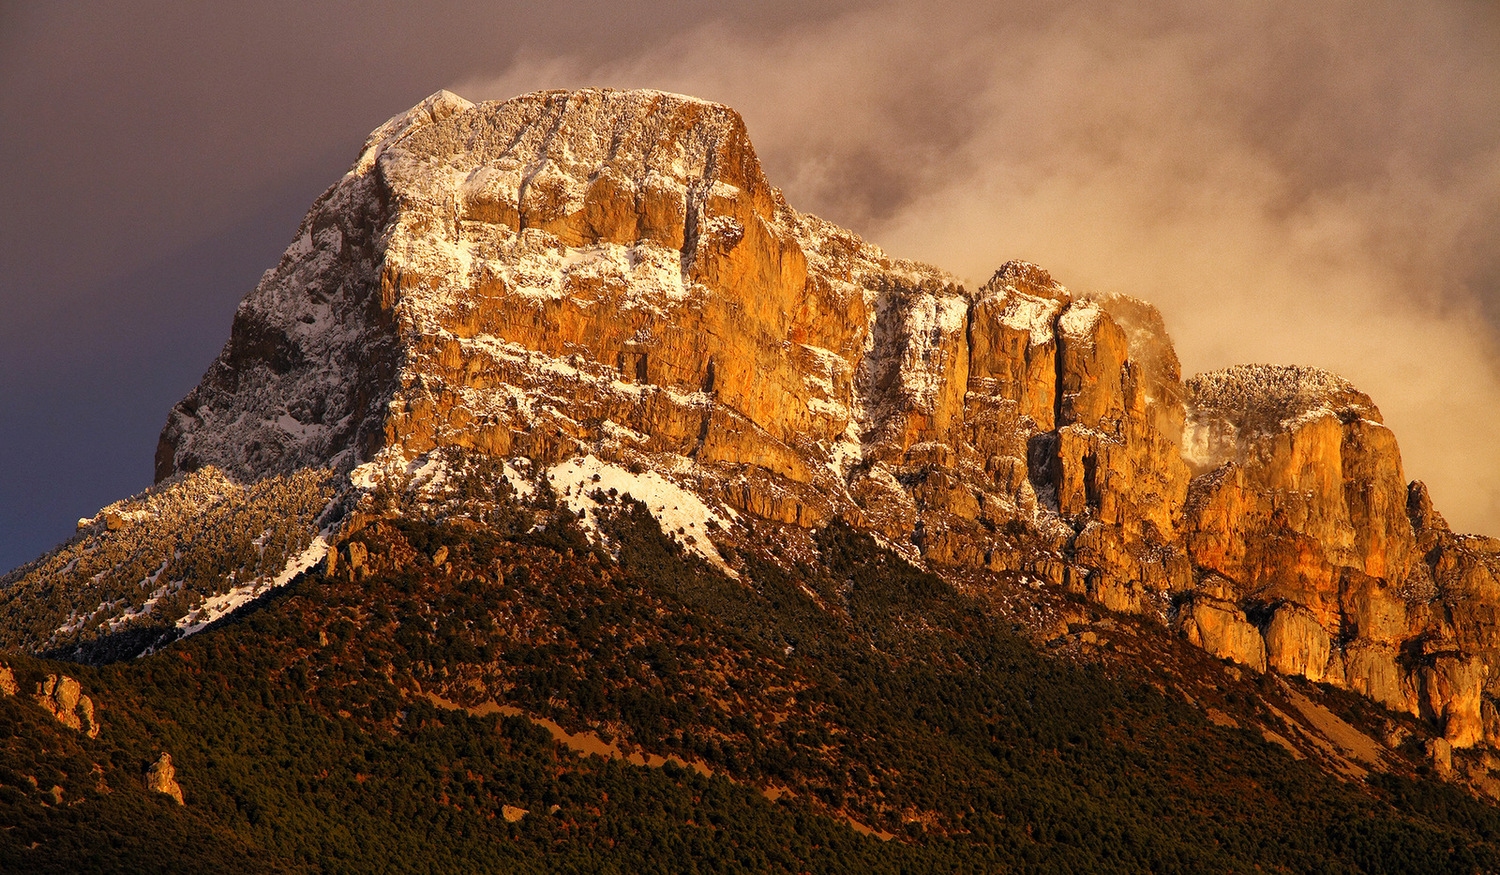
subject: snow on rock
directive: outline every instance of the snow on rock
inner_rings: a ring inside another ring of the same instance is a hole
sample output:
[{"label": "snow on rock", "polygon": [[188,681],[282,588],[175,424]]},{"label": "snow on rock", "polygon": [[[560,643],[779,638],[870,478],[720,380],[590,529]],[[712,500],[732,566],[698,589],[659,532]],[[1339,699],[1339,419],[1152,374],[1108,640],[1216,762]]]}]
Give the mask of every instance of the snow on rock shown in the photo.
[{"label": "snow on rock", "polygon": [[938,397],[948,386],[954,364],[953,354],[959,344],[967,345],[966,331],[969,300],[961,294],[944,294],[939,290],[924,288],[893,303],[897,310],[900,357],[896,364],[903,399],[909,404],[928,411],[936,405]]},{"label": "snow on rock", "polygon": [[1053,300],[1022,295],[1014,295],[1007,301],[1006,306],[1000,315],[1000,322],[1008,329],[1028,332],[1030,346],[1040,346],[1052,341],[1054,332],[1054,322],[1063,305]]},{"label": "snow on rock", "polygon": [[394,116],[370,134],[362,148],[360,157],[348,175],[353,176],[368,173],[385,149],[395,143],[415,128],[474,107],[471,102],[447,90],[440,90],[405,112]]},{"label": "snow on rock", "polygon": [[1097,323],[1104,317],[1104,310],[1094,301],[1076,301],[1065,309],[1058,321],[1058,326],[1062,334],[1074,343],[1091,344]]},{"label": "snow on rock", "polygon": [[577,515],[581,512],[580,523],[598,532],[597,516],[600,504],[593,496],[596,491],[608,494],[612,489],[620,496],[628,495],[645,504],[665,534],[731,577],[739,577],[728,565],[708,537],[710,520],[717,527],[727,527],[733,520],[732,512],[715,512],[696,495],[653,470],[647,469],[638,474],[620,466],[602,460],[590,454],[568,460],[549,469],[545,474],[560,503]]},{"label": "snow on rock", "polygon": [[203,630],[216,621],[265,594],[288,584],[300,574],[310,569],[322,561],[327,554],[329,546],[325,538],[326,532],[319,534],[303,552],[289,560],[281,572],[271,580],[260,578],[235,586],[226,592],[208,599],[200,606],[189,612],[177,621],[176,625],[184,638]]},{"label": "snow on rock", "polygon": [[1259,364],[1246,364],[1194,376],[1186,381],[1187,415],[1184,427],[1183,456],[1201,469],[1213,467],[1242,453],[1256,437],[1294,430],[1322,417],[1367,421],[1371,426],[1382,426],[1382,417],[1371,399],[1339,375],[1314,367]]}]

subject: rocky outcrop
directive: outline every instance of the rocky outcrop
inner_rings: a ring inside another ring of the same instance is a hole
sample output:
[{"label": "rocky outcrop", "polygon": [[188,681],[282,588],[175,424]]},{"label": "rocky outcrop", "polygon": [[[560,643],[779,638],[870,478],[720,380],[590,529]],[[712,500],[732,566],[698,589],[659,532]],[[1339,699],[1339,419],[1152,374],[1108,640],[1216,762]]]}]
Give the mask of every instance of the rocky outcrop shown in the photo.
[{"label": "rocky outcrop", "polygon": [[[1495,542],[1451,534],[1419,485],[1405,482],[1398,448],[1372,400],[1338,377],[1312,368],[1250,364],[1184,380],[1159,313],[1138,299],[1071,292],[1034,264],[1010,261],[975,290],[936,268],[892,258],[855,235],[792,209],[764,177],[740,116],[723,106],[662,92],[585,90],[474,104],[442,91],[373,133],[350,171],[315,203],[289,249],[239,308],[229,342],[199,386],[171,412],[158,449],[159,478],[212,465],[245,482],[325,465],[362,490],[434,465],[437,453],[456,449],[507,460],[535,480],[568,458],[653,476],[710,504],[716,520],[744,515],[810,528],[840,516],[932,566],[1028,575],[1120,611],[1164,613],[1200,647],[1245,665],[1344,686],[1437,724],[1458,747],[1500,738],[1493,685],[1500,682],[1500,552]],[[357,575],[364,559],[354,544],[324,560],[326,570]]]},{"label": "rocky outcrop", "polygon": [[1271,669],[1348,687],[1394,709],[1424,716],[1438,724],[1454,747],[1469,747],[1485,739],[1485,714],[1494,712],[1490,680],[1496,666],[1495,590],[1495,541],[1452,535],[1420,483],[1406,484],[1396,443],[1370,399],[1339,378],[1316,369],[1256,365],[1199,376],[1189,381],[1185,454],[1201,472],[1193,481],[1184,515],[1185,542],[1197,565],[1235,583],[1233,599],[1268,616],[1263,630]]},{"label": "rocky outcrop", "polygon": [[100,728],[96,721],[93,703],[89,696],[83,694],[80,682],[65,675],[47,674],[38,685],[33,696],[34,700],[50,713],[61,723],[71,729],[83,732],[91,738],[98,737]]},{"label": "rocky outcrop", "polygon": [[169,753],[163,752],[158,759],[146,769],[143,779],[146,789],[150,792],[165,794],[174,800],[179,805],[185,805],[183,793],[180,786],[176,780],[176,771]]},{"label": "rocky outcrop", "polygon": [[1184,635],[1189,642],[1215,655],[1263,672],[1267,669],[1267,652],[1266,643],[1257,627],[1249,622],[1244,613],[1231,602],[1200,595],[1187,604],[1179,615],[1179,623]]},{"label": "rocky outcrop", "polygon": [[1266,665],[1280,674],[1302,676],[1314,681],[1343,677],[1343,672],[1330,666],[1330,660],[1334,656],[1333,639],[1311,611],[1294,603],[1285,603],[1275,610],[1264,631]]},{"label": "rocky outcrop", "polygon": [[1209,472],[1195,479],[1185,538],[1197,564],[1241,583],[1246,592],[1267,601],[1286,600],[1306,607],[1324,627],[1334,626],[1351,600],[1366,621],[1376,624],[1362,636],[1381,641],[1405,632],[1399,601],[1369,582],[1399,577],[1409,567],[1415,542],[1405,511],[1407,489],[1394,439],[1371,401],[1338,377],[1308,367],[1242,366],[1193,378],[1187,384],[1190,414],[1187,437],[1188,456]]},{"label": "rocky outcrop", "polygon": [[[45,674],[36,684],[30,698],[64,726],[72,730],[84,733],[90,738],[97,738],[100,731],[91,697],[83,694],[81,684],[75,679],[65,675]],[[0,695],[16,696],[21,694],[21,686],[11,668],[0,664]]]}]

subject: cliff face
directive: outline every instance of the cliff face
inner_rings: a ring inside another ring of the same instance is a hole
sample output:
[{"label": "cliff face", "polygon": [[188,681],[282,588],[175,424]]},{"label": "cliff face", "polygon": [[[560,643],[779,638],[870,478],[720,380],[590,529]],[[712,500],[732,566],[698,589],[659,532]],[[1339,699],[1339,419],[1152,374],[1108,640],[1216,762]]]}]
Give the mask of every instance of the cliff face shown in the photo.
[{"label": "cliff face", "polygon": [[1034,265],[1010,261],[974,291],[936,268],[891,258],[853,234],[793,210],[764,178],[740,117],[727,107],[657,92],[545,92],[478,106],[443,91],[373,133],[354,167],[314,205],[292,246],[239,308],[229,342],[198,388],[172,411],[157,453],[158,479],[210,465],[248,482],[319,466],[350,474],[357,487],[415,469],[441,450],[469,449],[542,473],[572,458],[610,476],[657,477],[723,520],[755,518],[812,528],[839,516],[936,568],[973,568],[1045,580],[1118,611],[1160,614],[1201,647],[1250,666],[1327,681],[1436,722],[1456,746],[1500,739],[1491,693],[1497,665],[1500,543],[1450,533],[1418,484],[1406,484],[1396,443],[1370,399],[1336,376],[1304,367],[1244,366],[1184,381],[1161,319],[1152,306],[1127,297],[1075,295]]}]

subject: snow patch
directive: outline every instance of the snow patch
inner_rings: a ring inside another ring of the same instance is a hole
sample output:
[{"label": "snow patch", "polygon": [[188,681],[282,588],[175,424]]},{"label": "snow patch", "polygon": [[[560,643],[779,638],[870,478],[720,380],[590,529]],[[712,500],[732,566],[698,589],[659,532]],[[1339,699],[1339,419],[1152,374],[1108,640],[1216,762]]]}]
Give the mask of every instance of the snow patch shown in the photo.
[{"label": "snow patch", "polygon": [[645,504],[657,521],[664,533],[729,576],[737,579],[738,575],[729,567],[708,537],[708,522],[713,521],[716,526],[727,527],[733,520],[733,512],[718,513],[708,507],[698,496],[674,483],[655,471],[647,470],[639,474],[587,454],[562,463],[548,470],[546,475],[560,503],[579,517],[580,524],[597,534],[599,504],[592,496],[596,490],[607,494],[612,489],[622,496],[627,494]]},{"label": "snow patch", "polygon": [[1055,301],[1021,294],[1016,294],[1010,298],[999,318],[1002,325],[1011,330],[1027,331],[1029,335],[1029,345],[1036,346],[1045,344],[1053,340],[1053,323],[1062,305]]},{"label": "snow patch", "polygon": [[843,433],[832,444],[828,466],[841,483],[847,483],[850,470],[864,460],[864,452],[856,423],[851,420]]},{"label": "snow patch", "polygon": [[1076,301],[1063,312],[1059,322],[1061,333],[1076,343],[1091,342],[1095,328],[1104,314],[1103,309],[1091,301]]},{"label": "snow patch", "polygon": [[[520,499],[529,499],[535,492],[535,486],[528,477],[523,474],[512,464],[512,460],[508,460],[503,463],[503,476]],[[529,466],[529,459],[524,463]]]}]

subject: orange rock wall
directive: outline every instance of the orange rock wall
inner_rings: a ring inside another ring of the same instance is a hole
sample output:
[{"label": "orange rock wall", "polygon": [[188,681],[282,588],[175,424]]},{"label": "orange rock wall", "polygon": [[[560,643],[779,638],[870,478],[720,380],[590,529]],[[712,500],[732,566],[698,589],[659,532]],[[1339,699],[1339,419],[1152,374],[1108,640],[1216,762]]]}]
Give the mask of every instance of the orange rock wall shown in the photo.
[{"label": "orange rock wall", "polygon": [[550,463],[580,452],[666,471],[745,513],[809,527],[840,515],[939,566],[972,566],[1038,578],[1124,612],[1172,608],[1180,631],[1212,652],[1250,665],[1339,684],[1442,725],[1454,745],[1500,739],[1493,694],[1500,679],[1500,552],[1495,542],[1451,534],[1418,487],[1406,484],[1395,440],[1370,399],[1334,376],[1308,368],[1244,366],[1183,381],[1160,315],[1148,304],[1121,296],[1075,296],[1034,265],[1010,261],[977,291],[935,268],[891,258],[853,234],[792,210],[764,177],[740,117],[728,108],[675,95],[595,90],[541,93],[479,106],[442,92],[375,132],[350,173],[319,200],[281,262],[241,306],[229,345],[199,387],[173,411],[158,451],[158,477],[210,463],[245,479],[316,463],[346,469],[382,456],[410,460],[444,446]]}]

